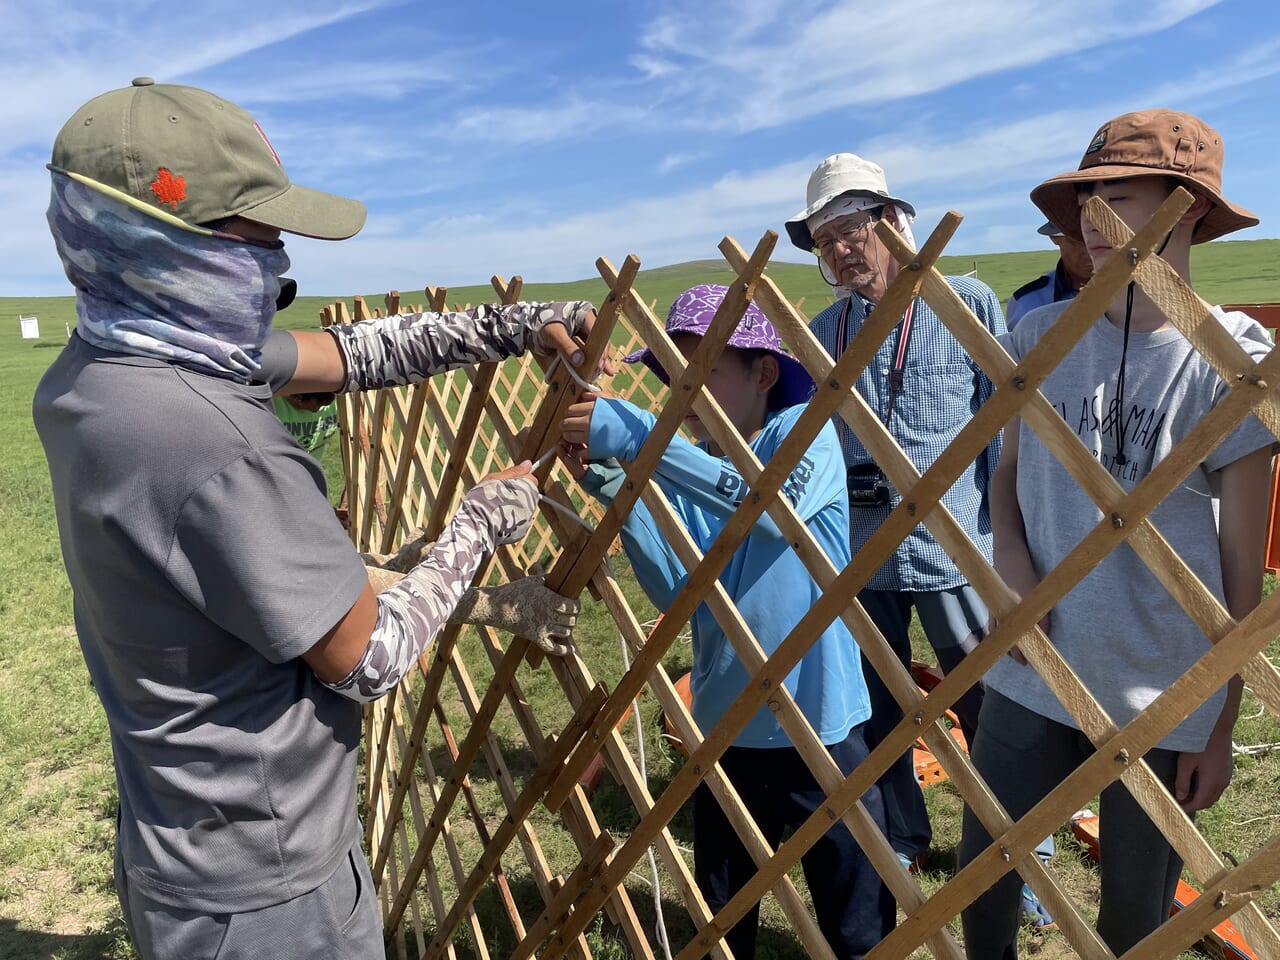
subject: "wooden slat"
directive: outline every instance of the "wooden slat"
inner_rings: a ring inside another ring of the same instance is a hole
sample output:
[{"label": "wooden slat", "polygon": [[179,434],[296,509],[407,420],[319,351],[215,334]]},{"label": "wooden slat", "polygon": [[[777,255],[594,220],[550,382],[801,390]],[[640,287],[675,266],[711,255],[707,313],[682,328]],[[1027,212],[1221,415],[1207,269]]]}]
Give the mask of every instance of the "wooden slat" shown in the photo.
[{"label": "wooden slat", "polygon": [[[772,497],[778,493],[791,470],[838,403],[856,381],[856,364],[865,366],[874,350],[868,354],[850,349],[796,423],[761,474],[757,485],[736,510],[669,608],[663,620],[612,694],[609,702],[634,695],[665,652],[681,623],[685,622]],[[725,713],[657,801],[653,812],[642,820],[611,863],[631,863],[692,792],[700,778],[769,697],[812,642],[840,610],[834,598],[852,596],[852,592],[826,595],[801,621]],[[879,311],[899,316],[916,293],[919,271],[903,271],[890,287]],[[940,238],[953,232],[960,218],[950,215],[921,253],[919,263],[929,267],[946,241]],[[562,929],[543,960],[555,960],[567,937],[575,936],[579,931],[572,917],[567,929]],[[664,409],[664,416],[674,409],[681,420],[692,398],[672,399]],[[695,372],[707,337],[689,361],[685,377],[675,383],[682,384]],[[728,927],[721,927],[701,938],[706,948],[720,938]],[[603,885],[620,881],[620,877],[608,875]],[[641,464],[639,455],[627,477]],[[601,717],[611,716],[607,705]],[[784,659],[788,661],[783,669],[776,669]],[[776,882],[776,874],[766,888]]]},{"label": "wooden slat", "polygon": [[[1157,504],[1251,408],[1270,425],[1280,405],[1269,385],[1280,381],[1280,356],[1252,365],[1154,255],[1176,201],[1131,238],[1112,241],[1117,250],[1032,352],[1016,366],[931,266],[946,239],[916,255],[885,238],[905,268],[838,365],[812,339],[798,313],[764,276],[751,289],[820,386],[790,440],[763,468],[701,392],[693,363],[672,394],[650,385],[643,371],[630,379],[629,392],[680,417],[692,405],[751,484],[751,495],[702,559],[648,481],[653,464],[632,465],[630,503],[642,496],[692,571],[689,587],[647,644],[603,561],[613,547],[619,516],[597,510],[576,487],[542,478],[547,496],[598,519],[594,534],[574,529],[546,507],[525,543],[501,550],[497,566],[510,579],[533,557],[561,551],[553,567],[557,583],[571,596],[585,587],[604,599],[636,658],[577,745],[557,740],[568,762],[537,769],[554,782],[546,806],[559,810],[583,857],[557,892],[545,871],[540,889],[546,906],[516,946],[517,959],[541,948],[543,960],[586,953],[581,932],[604,903],[639,956],[652,954],[621,880],[654,842],[700,932],[679,956],[728,955],[719,938],[771,886],[811,955],[825,954],[784,873],[826,827],[816,815],[776,851],[769,851],[714,761],[759,706],[769,701],[829,797],[825,814],[858,824],[857,796],[921,731],[995,840],[987,852],[927,900],[871,837],[864,843],[909,916],[870,956],[902,958],[928,940],[937,956],[959,956],[944,924],[996,876],[1016,866],[1053,912],[1068,942],[1084,957],[1106,958],[1110,952],[1030,850],[1083,795],[1120,776],[1209,889],[1212,899],[1160,929],[1144,947],[1173,952],[1229,912],[1263,956],[1278,942],[1246,882],[1274,882],[1275,852],[1268,846],[1235,871],[1222,871],[1212,850],[1142,762],[1115,763],[1114,756],[1138,756],[1239,666],[1271,711],[1280,710],[1280,672],[1257,656],[1280,612],[1274,598],[1237,626],[1146,519]],[[1113,482],[1035,389],[1134,274],[1233,388],[1198,427],[1128,495]],[[425,440],[410,436],[414,408],[403,392],[389,397],[384,424],[367,405],[357,409],[346,447],[359,495],[351,504],[363,520],[390,476],[391,513],[366,520],[387,547],[402,533],[404,507],[440,509],[441,446],[449,448],[461,480],[528,449],[545,450],[571,391],[531,390],[542,402],[529,407],[522,395],[537,366],[526,360],[495,373],[489,394],[468,419],[464,374],[432,381],[420,414],[436,425]],[[1034,623],[1101,557],[1127,541],[1217,645],[1135,721],[1118,730]],[[1015,413],[1040,434],[1108,518],[1019,604],[941,504],[941,494]],[[943,711],[1017,642],[1100,750],[1022,819],[1013,822],[937,722]],[[910,298],[920,293],[998,388],[943,456],[920,475],[852,388]],[[921,697],[857,603],[848,601],[910,529],[922,521],[946,549],[1000,621],[990,637],[927,697]],[[844,618],[908,714],[851,777],[833,779],[809,727],[780,686],[781,678],[836,615]],[[842,572],[817,557],[807,531],[776,491],[809,440],[834,410],[851,423],[905,499]],[[767,659],[714,578],[747,530],[767,510],[826,593]],[[709,603],[754,679],[717,726],[700,739],[659,662],[689,610],[701,601]],[[760,867],[744,892],[711,918],[665,828],[680,801],[705,778]],[[371,836],[378,836],[387,920],[399,924],[429,866],[413,871],[434,827],[419,830],[419,854],[407,861],[388,856],[393,842],[404,857],[405,802],[417,802],[417,784],[404,776],[404,756],[422,750],[422,736],[370,710],[365,723],[375,738],[402,738],[403,751],[370,746],[372,760],[402,768],[375,780]],[[647,684],[682,724],[694,756],[655,800],[614,727],[618,712]],[[619,849],[602,858],[602,834],[571,771],[584,755],[600,751],[642,815],[640,825]],[[490,633],[484,644],[496,665],[494,682],[468,720],[487,727],[499,700],[510,704],[535,756],[545,761],[548,745],[507,661],[524,641],[516,640],[504,653]],[[615,302],[603,305],[642,332],[673,375],[684,366],[645,304],[613,271]],[[463,688],[455,636],[440,645],[441,658],[422,671],[423,696],[439,697],[446,675]],[[572,704],[582,706],[589,670],[572,656],[549,664]],[[502,846],[528,827],[531,791],[505,783],[503,795],[510,821]],[[758,266],[727,241],[721,249],[740,274]],[[465,898],[473,900],[487,881],[481,865],[471,865]],[[386,436],[367,446],[359,440],[369,415]],[[480,756],[465,737],[454,764]],[[448,908],[454,929],[468,908],[455,899]],[[492,768],[503,763],[484,737],[478,740]],[[440,792],[440,811],[447,813],[455,798]],[[451,935],[438,926],[434,935],[446,949]],[[516,435],[531,419],[539,429]]]},{"label": "wooden slat", "polygon": [[[656,842],[658,853],[695,921],[706,922],[711,915],[674,841],[665,829]],[[610,770],[627,791],[639,813],[647,813],[654,805],[645,778],[632,764],[615,729],[605,740],[603,751]],[[572,657],[550,660],[550,666],[565,689],[571,703],[575,703],[596,684],[583,662]],[[580,788],[575,790],[564,809],[566,824],[581,849],[586,849],[599,832]],[[648,956],[648,948],[623,888],[618,887],[612,895],[611,913],[621,917],[624,930],[635,954]],[[513,685],[508,700],[537,758],[542,755],[542,736],[519,690]],[[580,552],[584,532],[577,527],[567,528],[563,516],[548,509],[545,515],[570,555]],[[508,446],[515,444],[517,432],[506,410],[490,408],[495,424]],[[572,509],[572,501],[562,486],[553,483],[546,491],[546,496]],[[631,615],[628,622],[617,620],[621,631],[631,630],[630,639],[637,650],[643,638]],[[521,568],[507,553],[500,558],[508,577],[520,576]],[[607,563],[598,568],[593,582],[601,583],[609,580]],[[722,945],[713,952],[719,960],[730,960],[728,952]],[[501,655],[490,645],[491,658],[496,666]],[[539,938],[532,934],[530,944]]]},{"label": "wooden slat", "polygon": [[[672,384],[673,399],[665,406],[627,471],[627,478],[592,537],[574,561],[570,576],[563,578],[568,591],[583,587],[603,558],[679,426],[697,393],[701,389],[716,359],[744,313],[777,238],[771,231],[759,243],[746,269],[727,293],[689,362],[684,377]],[[549,809],[557,810],[589,764],[605,731],[615,726],[643,684],[643,679],[673,641],[677,627],[668,627],[665,619],[619,685],[546,799]],[[708,570],[691,571],[690,585],[681,592],[669,612],[672,623],[682,622],[691,614],[704,581],[713,578],[733,554],[731,548],[707,563]]]},{"label": "wooden slat", "polygon": [[[441,922],[429,946],[429,955],[435,955],[452,936],[466,911],[471,907],[491,873],[499,867],[501,856],[517,835],[518,825],[525,820],[538,802],[547,784],[555,774],[576,740],[575,734],[588,724],[605,699],[604,686],[598,686],[579,706],[555,746],[539,764],[534,776],[528,780],[515,805],[497,828],[471,873],[460,886],[459,892],[449,913]],[[613,843],[609,838],[607,848],[612,851]]]},{"label": "wooden slat", "polygon": [[[912,877],[901,869],[896,855],[859,803],[856,814],[845,811],[845,823],[889,885],[898,900],[908,911],[924,899]],[[768,702],[823,790],[833,790],[843,776],[791,698],[785,686],[781,686]],[[838,574],[828,557],[785,497],[775,497],[766,509],[821,587],[831,582]],[[712,396],[700,395],[694,402],[694,409],[717,443],[753,488],[764,469],[745,440],[735,431]],[[705,599],[748,673],[761,668],[767,659],[719,582],[713,580]],[[651,488],[643,496],[667,541],[675,548],[686,569],[696,569],[703,558],[659,489]],[[903,698],[920,699],[918,689],[868,617],[848,625],[862,638],[864,651],[874,639],[873,661],[883,676],[891,674]],[[662,365],[674,378],[682,369],[683,359],[644,303],[631,300],[625,306]],[[960,957],[959,948],[947,932],[934,945],[935,955]],[[949,735],[935,722],[937,739],[950,741]],[[855,616],[846,612],[847,621]]]}]

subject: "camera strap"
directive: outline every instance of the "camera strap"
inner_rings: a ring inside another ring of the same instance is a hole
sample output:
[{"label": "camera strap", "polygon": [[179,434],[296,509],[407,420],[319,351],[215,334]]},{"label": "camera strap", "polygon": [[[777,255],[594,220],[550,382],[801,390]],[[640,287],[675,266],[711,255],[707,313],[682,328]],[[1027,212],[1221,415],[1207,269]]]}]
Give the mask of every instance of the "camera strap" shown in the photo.
[{"label": "camera strap", "polygon": [[[897,345],[894,354],[893,365],[890,370],[888,380],[889,396],[884,415],[883,422],[888,430],[897,394],[903,389],[905,378],[905,367],[913,325],[913,317],[915,302],[914,298],[907,308],[898,327]],[[837,342],[839,346],[838,360],[846,348],[847,323],[853,295],[851,294],[843,307],[838,325]],[[875,304],[868,303],[867,313],[868,317]]]}]

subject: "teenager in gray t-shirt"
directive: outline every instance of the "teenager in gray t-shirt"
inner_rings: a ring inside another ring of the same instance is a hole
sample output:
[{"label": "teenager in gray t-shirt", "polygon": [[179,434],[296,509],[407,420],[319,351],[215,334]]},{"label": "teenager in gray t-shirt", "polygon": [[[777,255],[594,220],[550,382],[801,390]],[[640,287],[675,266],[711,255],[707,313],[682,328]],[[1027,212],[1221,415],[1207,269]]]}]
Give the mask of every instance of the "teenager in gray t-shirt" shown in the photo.
[{"label": "teenager in gray t-shirt", "polygon": [[[1128,491],[1148,475],[1227,393],[1229,387],[1138,285],[1121,294],[1048,376],[1040,390],[1097,460]],[[1117,117],[1095,133],[1078,168],[1036,187],[1031,198],[1067,235],[1082,238],[1098,268],[1113,252],[1082,207],[1097,195],[1134,231],[1146,224],[1179,183],[1192,191],[1195,201],[1159,248],[1163,260],[1189,283],[1191,245],[1258,222],[1220,196],[1222,152],[1220,135],[1193,116],[1155,109]],[[1076,675],[1117,725],[1130,721],[1209,651],[1209,641],[1131,548],[1121,544],[1055,606],[1040,625]],[[1150,520],[1235,619],[1243,618],[1260,600],[1265,506],[1274,437],[1249,416],[1154,510]],[[1092,753],[1095,748],[1017,648],[987,673],[987,694],[972,752],[974,764],[1012,817],[1021,817]],[[991,485],[995,567],[1015,594],[1026,596],[1102,519],[1102,512],[1034,432],[1015,417],[1006,427],[1004,451]],[[1098,933],[1117,956],[1125,952],[1166,920],[1182,864],[1166,837],[1119,780],[1100,795],[1101,887]],[[1215,803],[1232,773],[1231,733],[1241,698],[1238,676],[1198,708],[1143,758],[1188,815]],[[1015,958],[1020,880],[1012,872],[1000,878],[962,914],[968,956]],[[1003,341],[1013,358],[1021,361],[1066,307],[1051,304],[1030,312]],[[1272,348],[1265,331],[1248,318],[1214,309],[1213,315],[1251,357],[1260,358]],[[957,862],[968,864],[991,842],[977,818],[967,809]]]}]

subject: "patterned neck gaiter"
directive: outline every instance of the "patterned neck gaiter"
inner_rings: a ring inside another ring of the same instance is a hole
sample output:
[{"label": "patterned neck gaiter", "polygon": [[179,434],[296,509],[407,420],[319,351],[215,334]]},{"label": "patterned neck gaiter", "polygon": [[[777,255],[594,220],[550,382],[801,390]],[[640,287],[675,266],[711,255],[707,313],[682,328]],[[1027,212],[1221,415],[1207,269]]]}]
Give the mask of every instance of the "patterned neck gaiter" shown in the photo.
[{"label": "patterned neck gaiter", "polygon": [[275,248],[260,247],[222,234],[202,234],[166,221],[55,170],[47,219],[66,273],[77,292],[78,335],[90,343],[105,350],[160,359],[216,376],[248,382],[260,365],[261,350],[275,313],[281,276],[290,265],[282,244]]}]

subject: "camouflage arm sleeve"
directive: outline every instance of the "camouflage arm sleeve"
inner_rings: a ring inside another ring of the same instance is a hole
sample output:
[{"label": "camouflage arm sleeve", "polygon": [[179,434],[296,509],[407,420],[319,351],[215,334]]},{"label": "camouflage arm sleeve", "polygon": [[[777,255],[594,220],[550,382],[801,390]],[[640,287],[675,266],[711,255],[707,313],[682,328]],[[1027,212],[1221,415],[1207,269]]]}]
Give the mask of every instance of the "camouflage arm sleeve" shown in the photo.
[{"label": "camouflage arm sleeve", "polygon": [[394,585],[377,595],[378,616],[367,647],[357,666],[341,681],[324,685],[357,702],[374,701],[394,688],[424,653],[447,620],[474,577],[485,554],[499,544],[515,542],[524,536],[532,522],[537,501],[537,488],[525,479],[490,480],[476,486],[464,497],[455,516],[423,560]]},{"label": "camouflage arm sleeve", "polygon": [[593,306],[585,300],[547,303],[518,303],[510,305],[482,305],[463,312],[403,314],[326,328],[335,338],[345,363],[346,379],[342,392],[411,384],[453,368],[520,355],[529,350],[548,352],[542,334],[544,327],[557,322],[564,325],[572,336],[578,334]]}]

